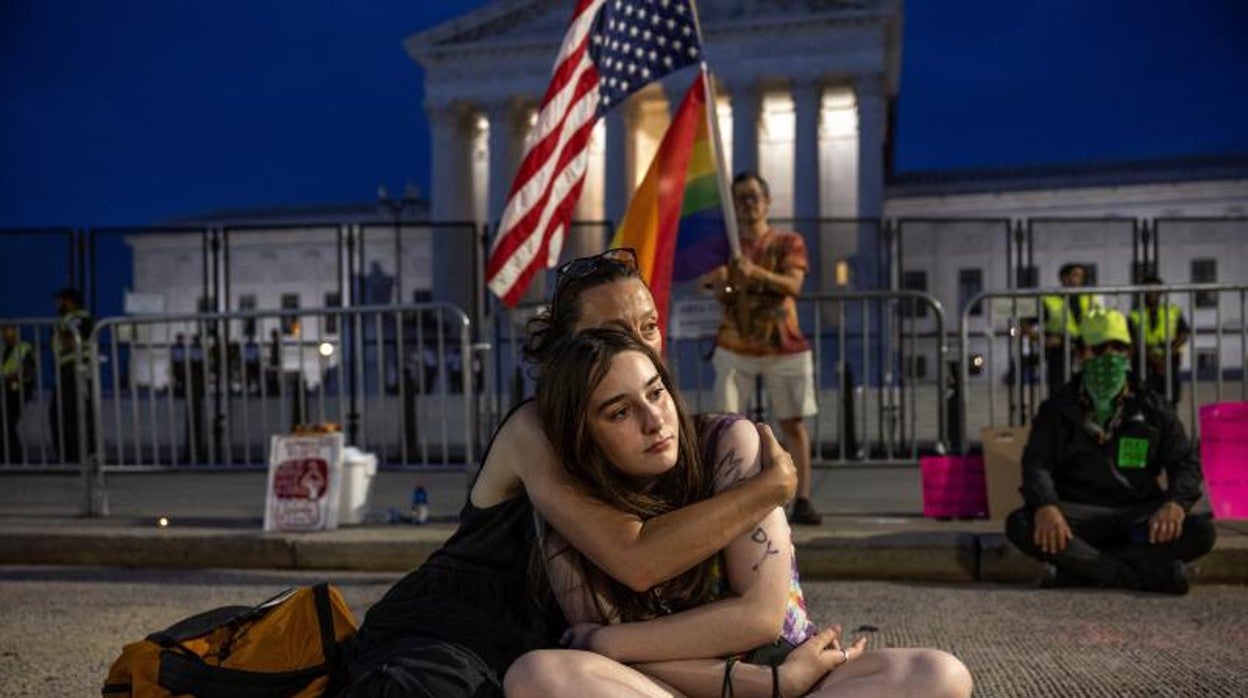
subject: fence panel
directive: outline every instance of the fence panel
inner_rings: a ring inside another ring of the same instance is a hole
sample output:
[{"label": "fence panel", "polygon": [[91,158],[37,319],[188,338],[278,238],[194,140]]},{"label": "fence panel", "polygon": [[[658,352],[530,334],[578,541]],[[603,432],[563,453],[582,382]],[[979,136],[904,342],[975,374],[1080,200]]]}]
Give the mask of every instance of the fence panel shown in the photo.
[{"label": "fence panel", "polygon": [[[812,347],[819,415],[809,421],[814,462],[821,465],[850,462],[915,462],[920,451],[945,451],[948,443],[947,394],[948,388],[944,312],[940,302],[926,293],[905,290],[804,294],[798,301],[803,329]],[[710,361],[721,312],[716,300],[685,300],[674,305],[667,357],[688,403],[697,411],[717,410],[713,394],[714,374]],[[749,413],[758,418],[766,418],[764,390],[756,392]],[[916,320],[920,306],[932,320],[933,328],[925,331]]]},{"label": "fence panel", "polygon": [[[1248,278],[1248,217],[1235,218],[1160,218],[1155,221],[1154,229],[1159,246],[1167,252],[1160,259],[1159,274],[1163,281],[1174,283],[1234,283]],[[1236,317],[1241,311],[1238,299],[1231,297],[1216,298],[1211,293],[1198,293],[1187,317],[1199,325],[1208,326],[1216,322],[1216,315],[1220,313],[1224,317]]]},{"label": "fence panel", "polygon": [[[982,427],[1004,423],[1017,424],[1028,422],[1048,392],[1045,377],[1050,369],[1044,358],[1042,325],[1038,322],[1041,296],[1048,295],[1067,297],[1094,290],[1106,307],[1118,309],[1125,314],[1144,306],[1146,294],[1157,293],[1160,304],[1175,304],[1191,327],[1191,336],[1180,349],[1168,349],[1157,382],[1159,391],[1168,390],[1190,435],[1199,436],[1198,409],[1202,405],[1229,399],[1248,400],[1248,379],[1243,368],[1248,360],[1248,325],[1245,321],[1245,299],[1248,283],[1101,286],[1094,289],[1052,288],[984,291],[972,300],[987,307],[987,323],[976,332],[968,314],[969,307],[963,308],[959,326],[959,356],[969,358],[960,363],[960,418],[963,434],[977,434]],[[1132,366],[1139,376],[1147,372],[1147,356],[1137,351]],[[1201,314],[1197,300],[1207,297],[1211,305],[1207,319]],[[1136,348],[1143,346],[1143,327],[1133,337]],[[967,364],[983,366],[982,372],[976,375]],[[1013,397],[1030,394],[1030,399],[1020,402]],[[1177,370],[1177,395],[1171,384]],[[1064,336],[1063,343],[1073,344],[1070,337]],[[1071,361],[1077,369],[1078,355]]]},{"label": "fence panel", "polygon": [[1039,286],[1056,285],[1061,265],[1068,263],[1079,263],[1088,271],[1087,286],[1107,286],[1132,283],[1135,278],[1131,265],[1125,261],[1133,258],[1133,245],[1137,235],[1138,221],[1133,218],[1109,218],[1028,218],[1027,230],[1034,253],[1035,277]]},{"label": "fence panel", "polygon": [[[377,454],[382,464],[392,468],[443,466],[460,467],[476,459],[476,411],[482,378],[465,313],[445,303],[398,306],[116,317],[101,320],[82,346],[86,390],[76,408],[89,425],[83,442],[92,458],[79,458],[57,441],[55,423],[41,423],[38,414],[58,415],[51,406],[64,391],[64,379],[47,369],[53,320],[26,321],[18,327],[20,336],[33,344],[40,363],[39,380],[27,401],[18,427],[25,453],[21,459],[5,457],[4,468],[74,468],[90,460],[104,469],[265,468],[270,435],[288,432],[298,424],[332,422],[342,425],[350,443]],[[262,346],[251,339],[228,335],[227,328],[250,321],[294,328]],[[197,339],[175,338],[174,327],[194,327]],[[302,325],[291,322],[297,318],[313,320]]]}]

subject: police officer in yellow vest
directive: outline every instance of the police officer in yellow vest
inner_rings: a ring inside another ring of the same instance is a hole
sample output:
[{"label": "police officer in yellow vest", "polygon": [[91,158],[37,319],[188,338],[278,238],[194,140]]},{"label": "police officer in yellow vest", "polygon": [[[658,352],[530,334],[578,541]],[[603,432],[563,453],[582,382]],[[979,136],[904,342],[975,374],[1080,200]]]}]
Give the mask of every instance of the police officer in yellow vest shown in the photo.
[{"label": "police officer in yellow vest", "polygon": [[[1152,291],[1144,295],[1144,310],[1132,310],[1129,315],[1132,337],[1138,343],[1142,335],[1147,387],[1165,398],[1168,382],[1170,391],[1168,396],[1171,404],[1177,405],[1180,398],[1180,380],[1179,373],[1183,347],[1190,335],[1190,328],[1177,304],[1162,302],[1160,292]],[[1148,276],[1141,283],[1148,285],[1163,285],[1162,280],[1156,276]],[[1169,362],[1167,366],[1167,345],[1169,345]]]},{"label": "police officer in yellow vest", "polygon": [[54,442],[57,446],[64,463],[78,463],[81,458],[80,447],[79,406],[85,408],[82,415],[86,430],[86,440],[88,452],[92,449],[94,428],[90,399],[91,394],[88,359],[89,351],[86,344],[94,326],[94,320],[84,307],[81,294],[75,287],[65,287],[56,293],[58,320],[52,334],[52,347],[57,367],[57,383],[54,390],[50,413],[50,423]]},{"label": "police officer in yellow vest", "polygon": [[[1047,295],[1041,296],[1045,352],[1048,380],[1048,395],[1053,396],[1069,378],[1072,363],[1080,348],[1080,324],[1091,311],[1100,305],[1092,294],[1070,295],[1072,296]],[[1076,263],[1066,263],[1059,269],[1059,279],[1063,287],[1076,288],[1084,286],[1087,275],[1085,267]],[[1069,354],[1067,350],[1067,337],[1069,337]]]},{"label": "police officer in yellow vest", "polygon": [[21,340],[17,326],[9,324],[0,328],[3,344],[0,348],[0,374],[3,378],[0,390],[3,394],[4,433],[0,437],[0,463],[16,464],[24,462],[24,453],[17,429],[25,402],[33,393],[35,385],[35,365],[33,349],[31,343]]}]

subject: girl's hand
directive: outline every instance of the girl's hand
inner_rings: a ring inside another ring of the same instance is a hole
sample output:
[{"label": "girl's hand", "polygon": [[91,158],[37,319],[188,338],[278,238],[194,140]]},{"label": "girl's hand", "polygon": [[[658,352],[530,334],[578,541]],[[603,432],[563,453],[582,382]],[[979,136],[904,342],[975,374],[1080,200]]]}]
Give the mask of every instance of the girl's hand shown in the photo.
[{"label": "girl's hand", "polygon": [[865,650],[866,636],[861,637],[851,645],[843,648],[840,643],[841,629],[840,625],[833,625],[805,641],[791,652],[779,668],[783,695],[797,696],[807,694],[827,674],[840,666],[861,656]]},{"label": "girl's hand", "polygon": [[569,628],[562,636],[559,643],[566,648],[590,651],[594,651],[591,645],[593,637],[603,626],[595,623],[578,623]]},{"label": "girl's hand", "polygon": [[783,496],[779,500],[778,505],[791,499],[795,496],[797,483],[797,471],[792,457],[781,445],[768,425],[758,423],[757,428],[760,439],[762,477],[773,479]]}]

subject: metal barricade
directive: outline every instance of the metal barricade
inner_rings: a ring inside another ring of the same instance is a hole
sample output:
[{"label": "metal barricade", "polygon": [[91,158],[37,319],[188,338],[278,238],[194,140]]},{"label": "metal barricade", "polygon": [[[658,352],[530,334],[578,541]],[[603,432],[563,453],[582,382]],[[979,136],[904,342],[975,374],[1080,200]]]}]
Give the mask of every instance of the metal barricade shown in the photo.
[{"label": "metal barricade", "polygon": [[522,303],[513,308],[494,313],[494,348],[492,364],[494,380],[492,393],[498,403],[497,418],[492,426],[497,427],[502,415],[535,393],[535,384],[525,360],[523,349],[527,338],[526,325],[527,321],[546,309],[546,303]]},{"label": "metal barricade", "polygon": [[[809,420],[813,463],[818,466],[852,463],[915,463],[921,451],[946,452],[949,442],[947,411],[949,393],[946,332],[942,303],[928,293],[908,290],[805,294],[798,299],[799,321],[812,347],[818,415]],[[689,406],[697,412],[716,409],[713,392],[714,372],[709,361],[721,313],[719,303],[711,298],[674,302],[667,346],[668,360]],[[755,393],[749,412],[754,418],[766,419],[765,385]]]},{"label": "metal barricade", "polygon": [[[959,405],[962,434],[973,424],[980,427],[996,425],[999,413],[1007,413],[1006,424],[1025,424],[1048,395],[1047,378],[1050,371],[1061,370],[1068,376],[1078,363],[1076,344],[1064,327],[1060,345],[1065,366],[1052,366],[1044,353],[1046,333],[1042,316],[1043,296],[1057,296],[1065,303],[1071,296],[1095,294],[1104,307],[1117,309],[1127,315],[1146,306],[1145,294],[1158,293],[1160,306],[1176,305],[1190,327],[1190,338],[1178,349],[1167,343],[1163,349],[1160,374],[1154,379],[1159,391],[1173,402],[1191,437],[1199,437],[1199,406],[1227,399],[1248,400],[1248,377],[1243,369],[1248,362],[1248,307],[1245,303],[1248,283],[1206,283],[1194,284],[1137,285],[990,290],[977,295],[962,309],[959,325],[960,387]],[[1144,323],[1132,323],[1134,352],[1131,365],[1138,375],[1149,376]],[[1223,389],[1224,380],[1239,380],[1237,396]],[[969,400],[968,395],[976,386],[986,393],[987,400]],[[967,364],[983,365],[983,378],[974,378]],[[972,318],[971,309],[983,303],[983,318]],[[1175,395],[1175,369],[1180,387]],[[1001,392],[998,382],[1007,389]]]},{"label": "metal barricade", "polygon": [[[461,467],[475,461],[476,402],[481,382],[467,316],[456,306],[436,304],[116,317],[100,320],[87,346],[94,399],[95,439],[93,454],[103,470],[191,468],[253,468],[266,466],[270,436],[289,432],[298,425],[332,422],[341,426],[348,443],[377,454],[381,465],[392,468],[443,466]],[[256,330],[271,337],[263,346],[256,339]]]},{"label": "metal barricade", "polygon": [[[884,463],[915,463],[921,451],[946,452],[949,442],[948,402],[954,388],[948,381],[946,332],[943,305],[928,293],[902,290],[807,294],[798,300],[800,323],[812,347],[819,414],[810,421],[813,461],[818,466],[855,462]],[[670,368],[690,409],[698,413],[716,409],[713,393],[714,372],[709,359],[722,311],[715,299],[686,299],[673,302],[665,350]],[[533,379],[523,360],[524,327],[527,320],[545,308],[542,304],[524,304],[496,315],[493,368],[495,397],[503,411],[533,393]],[[766,419],[764,394],[757,394],[748,412],[755,418]]]}]

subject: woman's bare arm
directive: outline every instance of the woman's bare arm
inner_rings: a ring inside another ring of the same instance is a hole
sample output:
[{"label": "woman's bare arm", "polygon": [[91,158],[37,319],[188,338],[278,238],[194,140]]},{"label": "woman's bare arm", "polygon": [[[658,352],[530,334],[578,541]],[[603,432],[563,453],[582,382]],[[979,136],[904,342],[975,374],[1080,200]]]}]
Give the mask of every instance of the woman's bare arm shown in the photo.
[{"label": "woman's bare arm", "polygon": [[725,553],[732,576],[750,575],[755,579],[741,593],[677,613],[640,622],[601,626],[583,634],[584,648],[624,663],[719,657],[747,651],[774,641],[780,636],[785,616],[792,555],[783,551],[784,544],[775,542],[787,528],[782,510],[776,508],[753,533],[742,535]]},{"label": "woman's bare arm", "polygon": [[757,475],[712,498],[645,521],[584,493],[575,485],[559,463],[545,436],[534,404],[519,408],[498,432],[488,458],[519,478],[538,512],[574,546],[602,570],[630,588],[640,592],[671,579],[727,546],[732,540],[755,530],[764,517],[794,494],[797,476],[791,459],[766,427],[759,430],[766,467]]},{"label": "woman's bare arm", "polygon": [[[748,650],[775,641],[782,631],[787,610],[792,568],[794,563],[791,535],[783,510],[776,508],[749,532],[738,536],[723,550],[728,581],[734,595],[686,611],[641,622],[605,626],[588,634],[588,648],[622,662],[633,662],[716,657]],[[717,444],[719,487],[755,473],[760,466],[760,439],[751,422],[739,421],[727,428]]]}]

